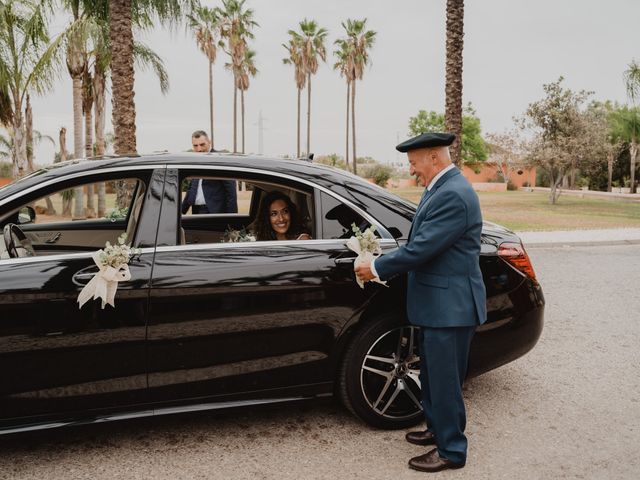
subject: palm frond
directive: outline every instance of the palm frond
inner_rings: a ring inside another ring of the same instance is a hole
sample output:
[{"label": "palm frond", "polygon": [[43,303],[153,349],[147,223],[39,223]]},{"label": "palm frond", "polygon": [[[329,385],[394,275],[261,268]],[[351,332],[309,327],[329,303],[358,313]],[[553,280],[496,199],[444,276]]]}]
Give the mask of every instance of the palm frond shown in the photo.
[{"label": "palm frond", "polygon": [[138,66],[143,70],[153,69],[160,83],[161,92],[164,94],[168,93],[169,87],[169,77],[162,58],[154,51],[149,47],[142,43],[138,42],[134,42],[133,52],[136,65]]}]

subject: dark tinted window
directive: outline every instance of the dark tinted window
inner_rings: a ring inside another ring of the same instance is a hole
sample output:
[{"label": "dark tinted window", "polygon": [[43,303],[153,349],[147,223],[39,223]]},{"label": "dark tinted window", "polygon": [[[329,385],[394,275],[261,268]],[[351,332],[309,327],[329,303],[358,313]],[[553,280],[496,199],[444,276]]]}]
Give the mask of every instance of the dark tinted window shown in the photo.
[{"label": "dark tinted window", "polygon": [[351,224],[355,223],[362,231],[371,225],[366,221],[363,217],[348,206],[343,204],[329,195],[321,193],[323,239],[344,238],[349,238],[352,234]]}]

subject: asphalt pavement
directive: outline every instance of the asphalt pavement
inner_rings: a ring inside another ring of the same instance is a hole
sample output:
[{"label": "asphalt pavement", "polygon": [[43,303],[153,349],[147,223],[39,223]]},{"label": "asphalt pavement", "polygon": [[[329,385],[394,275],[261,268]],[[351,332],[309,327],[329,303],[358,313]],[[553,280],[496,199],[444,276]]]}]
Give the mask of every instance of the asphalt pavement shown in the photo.
[{"label": "asphalt pavement", "polygon": [[579,230],[563,231],[529,231],[517,232],[526,247],[530,248],[556,246],[584,246],[607,245],[623,245],[640,244],[640,228],[623,228],[618,229]]},{"label": "asphalt pavement", "polygon": [[[545,327],[536,348],[520,359],[467,382],[464,391],[468,414],[469,457],[465,469],[435,474],[441,479],[640,479],[640,333],[640,245],[552,246],[528,250],[546,297]],[[341,479],[392,480],[431,478],[429,474],[408,470],[407,460],[426,451],[404,441],[404,431],[381,431],[368,428],[334,402],[316,403],[170,416],[0,437],[0,479],[226,479]]]}]

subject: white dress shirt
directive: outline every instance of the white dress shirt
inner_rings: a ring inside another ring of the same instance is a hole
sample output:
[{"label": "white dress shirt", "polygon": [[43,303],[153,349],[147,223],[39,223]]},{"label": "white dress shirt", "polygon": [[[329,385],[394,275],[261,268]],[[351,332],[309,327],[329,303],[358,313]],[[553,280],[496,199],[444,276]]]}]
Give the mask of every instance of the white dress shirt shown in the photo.
[{"label": "white dress shirt", "polygon": [[197,192],[195,201],[195,205],[206,205],[206,201],[204,195],[202,187],[202,179],[199,179],[198,182]]},{"label": "white dress shirt", "polygon": [[[429,192],[433,188],[436,183],[445,173],[454,168],[456,168],[455,164],[451,163],[437,174],[434,177],[426,188],[426,191]],[[372,273],[375,277],[379,279],[377,272],[375,269],[375,258],[371,263],[370,269]]]}]

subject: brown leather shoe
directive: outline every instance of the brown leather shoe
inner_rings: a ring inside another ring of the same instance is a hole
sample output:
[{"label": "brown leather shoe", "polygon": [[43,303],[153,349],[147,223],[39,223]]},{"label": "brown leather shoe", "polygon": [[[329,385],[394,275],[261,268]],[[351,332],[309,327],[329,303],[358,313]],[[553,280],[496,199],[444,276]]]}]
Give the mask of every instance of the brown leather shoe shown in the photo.
[{"label": "brown leather shoe", "polygon": [[410,459],[409,464],[410,468],[425,472],[436,472],[447,469],[456,469],[464,467],[466,463],[456,463],[439,456],[437,449],[433,449],[426,454],[419,456]]},{"label": "brown leather shoe", "polygon": [[408,442],[414,444],[423,446],[432,445],[436,445],[435,437],[433,433],[427,430],[423,431],[416,431],[407,433],[405,437]]}]

